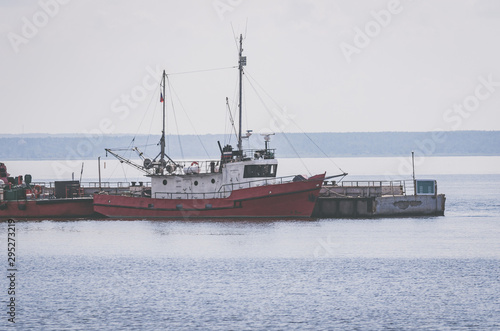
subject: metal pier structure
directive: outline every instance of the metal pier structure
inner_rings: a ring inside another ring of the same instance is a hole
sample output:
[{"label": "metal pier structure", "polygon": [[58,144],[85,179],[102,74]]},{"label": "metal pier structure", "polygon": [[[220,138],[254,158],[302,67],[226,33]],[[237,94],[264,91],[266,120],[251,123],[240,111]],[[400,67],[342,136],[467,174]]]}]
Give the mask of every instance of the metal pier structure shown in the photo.
[{"label": "metal pier structure", "polygon": [[433,180],[412,180],[408,181],[401,180],[397,181],[344,181],[338,184],[334,182],[324,184],[320,193],[312,217],[323,218],[361,218],[415,216],[444,216],[446,198],[444,194],[437,194],[437,182]]}]

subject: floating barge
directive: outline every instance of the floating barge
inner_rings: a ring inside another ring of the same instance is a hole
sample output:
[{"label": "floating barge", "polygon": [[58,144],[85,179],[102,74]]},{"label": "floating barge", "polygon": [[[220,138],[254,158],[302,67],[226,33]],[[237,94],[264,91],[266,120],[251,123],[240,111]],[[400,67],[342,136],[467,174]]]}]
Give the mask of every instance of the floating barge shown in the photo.
[{"label": "floating barge", "polygon": [[0,187],[0,218],[76,218],[97,216],[95,215],[92,196],[84,195],[78,181],[60,181],[48,186],[35,184],[29,182],[13,186],[11,185]]},{"label": "floating barge", "polygon": [[319,218],[360,218],[383,217],[420,216],[444,216],[446,198],[444,194],[437,194],[437,180],[426,180],[402,181],[344,181],[338,184],[334,182],[325,183],[317,200],[312,216]]}]

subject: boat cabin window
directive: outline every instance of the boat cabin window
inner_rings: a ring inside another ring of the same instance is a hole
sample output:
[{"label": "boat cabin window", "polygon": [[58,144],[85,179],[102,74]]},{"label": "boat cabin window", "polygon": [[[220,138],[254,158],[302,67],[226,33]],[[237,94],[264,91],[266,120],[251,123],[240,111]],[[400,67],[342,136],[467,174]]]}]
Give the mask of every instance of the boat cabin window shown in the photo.
[{"label": "boat cabin window", "polygon": [[244,178],[263,177],[276,177],[277,164],[273,164],[271,165],[246,165],[244,169]]}]

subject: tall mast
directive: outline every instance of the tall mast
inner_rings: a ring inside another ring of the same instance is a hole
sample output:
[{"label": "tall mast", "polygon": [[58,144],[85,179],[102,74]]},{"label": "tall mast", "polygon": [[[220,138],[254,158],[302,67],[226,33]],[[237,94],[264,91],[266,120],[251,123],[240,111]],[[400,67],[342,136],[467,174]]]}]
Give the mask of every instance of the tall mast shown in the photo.
[{"label": "tall mast", "polygon": [[243,57],[242,54],[243,50],[242,45],[242,34],[240,34],[239,51],[239,125],[238,142],[238,146],[237,146],[239,151],[242,151],[242,86],[243,68],[246,64],[246,57]]},{"label": "tall mast", "polygon": [[161,172],[163,175],[163,171],[165,162],[165,113],[166,101],[165,102],[166,97],[165,92],[166,74],[164,69],[162,77],[163,91],[162,97],[163,109],[163,120],[162,135],[160,143],[161,147],[160,161],[161,165]]}]

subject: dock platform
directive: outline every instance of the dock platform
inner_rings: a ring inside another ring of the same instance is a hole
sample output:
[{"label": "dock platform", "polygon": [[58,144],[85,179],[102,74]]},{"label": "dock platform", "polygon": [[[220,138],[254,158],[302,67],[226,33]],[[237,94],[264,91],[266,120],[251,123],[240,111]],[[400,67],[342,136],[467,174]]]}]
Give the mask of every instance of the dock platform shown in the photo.
[{"label": "dock platform", "polygon": [[362,218],[385,217],[418,216],[444,216],[446,198],[444,194],[437,194],[437,182],[433,180],[417,180],[415,184],[411,181],[347,181],[337,184],[333,182],[324,184],[313,213],[313,217],[322,218]]}]

